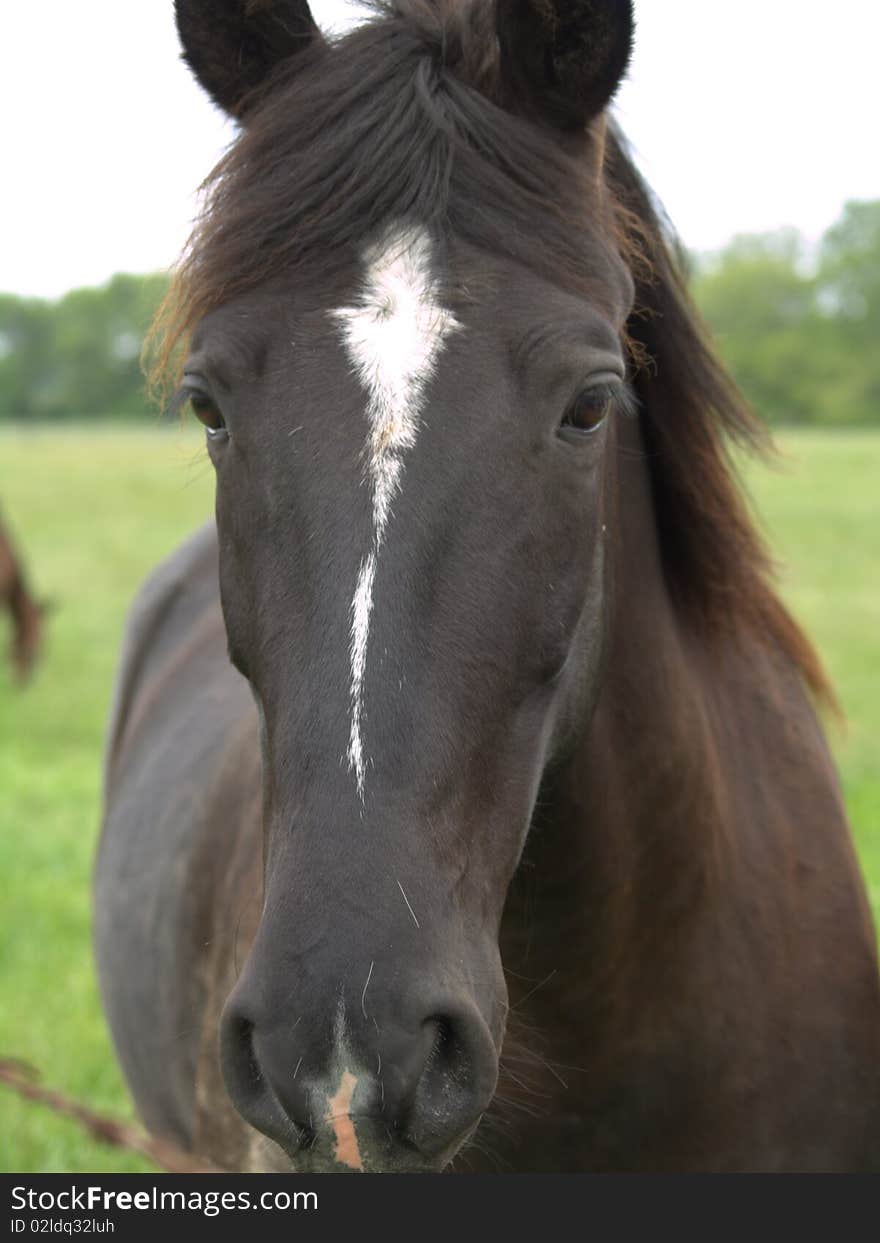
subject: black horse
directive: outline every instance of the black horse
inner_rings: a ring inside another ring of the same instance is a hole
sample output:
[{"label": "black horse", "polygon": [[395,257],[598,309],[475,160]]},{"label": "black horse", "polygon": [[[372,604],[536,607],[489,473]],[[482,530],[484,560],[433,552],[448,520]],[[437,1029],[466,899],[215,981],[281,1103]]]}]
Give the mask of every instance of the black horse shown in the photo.
[{"label": "black horse", "polygon": [[625,0],[391,0],[366,26],[331,44],[317,32],[304,0],[177,0],[185,57],[213,99],[241,121],[240,136],[211,178],[208,201],[159,325],[159,366],[183,365],[181,394],[204,424],[217,479],[217,518],[150,578],[131,618],[110,733],[105,823],[96,874],[96,935],[103,994],[122,1065],[149,1128],[230,1169],[435,1170],[860,1170],[880,1165],[880,995],[875,938],[829,754],[810,699],[830,694],[813,651],[774,593],[766,557],[727,464],[727,438],[758,444],[762,435],[703,338],[654,207],[605,111],[630,57],[633,13]]}]

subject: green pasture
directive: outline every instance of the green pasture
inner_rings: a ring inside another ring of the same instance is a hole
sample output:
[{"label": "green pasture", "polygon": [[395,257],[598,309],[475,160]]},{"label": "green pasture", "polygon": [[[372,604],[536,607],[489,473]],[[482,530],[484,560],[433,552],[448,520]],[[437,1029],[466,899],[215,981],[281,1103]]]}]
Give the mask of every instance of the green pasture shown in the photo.
[{"label": "green pasture", "polygon": [[[212,476],[197,432],[126,430],[85,426],[0,433],[0,505],[29,562],[36,591],[54,605],[45,657],[33,684],[24,694],[14,689],[0,663],[0,1055],[24,1058],[40,1068],[49,1083],[100,1110],[131,1115],[101,1016],[90,950],[89,875],[99,817],[101,753],[107,709],[126,608],[145,573],[212,509]],[[748,466],[747,482],[780,561],[783,592],[816,640],[835,681],[849,725],[831,732],[875,912],[880,911],[880,432],[783,433],[781,469]],[[146,1171],[146,1163],[88,1142],[74,1126],[19,1101],[0,1085],[0,1171]]]}]

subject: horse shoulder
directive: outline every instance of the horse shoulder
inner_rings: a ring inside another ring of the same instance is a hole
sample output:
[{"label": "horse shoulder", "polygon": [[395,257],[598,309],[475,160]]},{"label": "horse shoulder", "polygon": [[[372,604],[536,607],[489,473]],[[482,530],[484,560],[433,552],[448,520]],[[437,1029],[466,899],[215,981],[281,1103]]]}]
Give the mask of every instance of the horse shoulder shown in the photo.
[{"label": "horse shoulder", "polygon": [[[153,1131],[185,1146],[192,1143],[199,1107],[195,1097],[197,1069],[218,1022],[212,983],[217,961],[232,962],[236,936],[246,948],[250,908],[259,896],[260,779],[256,711],[246,683],[229,663],[218,594],[216,534],[212,526],[201,529],[150,575],[134,603],[128,620],[108,739],[105,814],[95,868],[95,944],[103,998],[117,1050],[142,1118]],[[229,906],[217,908],[218,891],[227,895]]]}]

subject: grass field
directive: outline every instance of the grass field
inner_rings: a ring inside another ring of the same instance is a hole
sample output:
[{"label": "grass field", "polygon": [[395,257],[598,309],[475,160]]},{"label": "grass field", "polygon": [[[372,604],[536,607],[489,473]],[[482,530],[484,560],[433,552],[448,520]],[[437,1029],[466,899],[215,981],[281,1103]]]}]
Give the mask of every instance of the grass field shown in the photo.
[{"label": "grass field", "polygon": [[[79,428],[30,432],[0,431],[0,499],[7,519],[26,550],[37,591],[55,604],[44,663],[27,693],[14,692],[3,665],[0,674],[0,1054],[23,1057],[39,1066],[51,1084],[108,1112],[131,1113],[101,1018],[90,950],[89,875],[99,815],[102,738],[123,621],[128,604],[144,574],[212,509],[213,480],[197,434]],[[783,592],[814,637],[833,675],[849,724],[846,732],[831,732],[876,915],[880,910],[880,433],[797,433],[779,437],[785,456],[782,472],[749,467],[748,483],[784,569]],[[0,1086],[0,1171],[146,1171],[137,1159],[88,1143],[75,1127],[15,1098]]]}]

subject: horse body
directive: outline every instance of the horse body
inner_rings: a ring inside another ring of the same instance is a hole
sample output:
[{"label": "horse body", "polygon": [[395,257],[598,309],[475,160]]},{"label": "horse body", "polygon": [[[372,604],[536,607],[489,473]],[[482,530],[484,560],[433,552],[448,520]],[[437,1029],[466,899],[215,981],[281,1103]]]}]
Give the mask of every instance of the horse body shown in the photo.
[{"label": "horse body", "polygon": [[[132,616],[113,716],[107,766],[108,817],[96,869],[96,942],[102,979],[115,982],[105,1000],[122,1062],[144,1120],[151,1129],[194,1151],[204,1151],[234,1169],[244,1154],[217,1150],[216,1140],[201,1146],[197,1085],[205,1076],[202,1047],[217,1030],[223,971],[228,991],[234,981],[235,946],[240,935],[243,954],[260,895],[260,782],[254,706],[245,682],[229,665],[217,591],[216,534],[209,527],[192,538],[144,587]],[[218,1093],[210,1109],[222,1108],[226,1093]],[[189,706],[183,715],[178,710],[179,694]]]},{"label": "horse body", "polygon": [[[96,941],[103,993],[117,1048],[140,1112],[151,1129],[230,1169],[824,1170],[877,1168],[880,1159],[880,987],[873,930],[827,748],[808,696],[824,685],[816,659],[766,581],[766,563],[723,456],[720,426],[747,439],[755,430],[700,336],[643,188],[600,114],[625,64],[632,22],[628,3],[575,4],[561,48],[532,7],[498,4],[499,67],[480,11],[403,7],[329,52],[319,49],[304,4],[228,5],[214,27],[196,2],[177,5],[188,60],[215,98],[244,121],[240,163],[227,164],[189,282],[218,281],[190,302],[191,353],[183,375],[218,474],[217,519],[153,576],[132,613],[111,728],[105,821],[96,874]],[[324,107],[359,170],[316,216],[309,204],[342,158],[321,130]],[[276,262],[235,288],[247,228],[257,223]],[[277,218],[295,202],[303,256],[285,257],[290,231]],[[275,201],[282,143],[294,143],[293,182]],[[620,233],[636,217],[649,276]],[[622,343],[653,362],[626,380]],[[508,120],[497,103],[514,99],[541,122]],[[528,229],[527,214],[546,199],[546,230]],[[282,59],[259,96],[267,46]],[[551,38],[552,82],[532,44]]]}]

